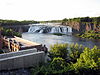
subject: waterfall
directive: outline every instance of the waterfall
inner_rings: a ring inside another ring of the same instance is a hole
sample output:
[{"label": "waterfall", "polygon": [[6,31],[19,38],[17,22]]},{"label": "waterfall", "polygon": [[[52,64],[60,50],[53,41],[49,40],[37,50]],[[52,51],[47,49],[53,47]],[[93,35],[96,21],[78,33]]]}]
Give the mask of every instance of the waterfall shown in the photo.
[{"label": "waterfall", "polygon": [[68,26],[62,26],[54,25],[56,26],[52,25],[51,26],[49,25],[31,25],[28,31],[28,32],[39,33],[61,33],[66,34],[72,32],[72,28]]}]

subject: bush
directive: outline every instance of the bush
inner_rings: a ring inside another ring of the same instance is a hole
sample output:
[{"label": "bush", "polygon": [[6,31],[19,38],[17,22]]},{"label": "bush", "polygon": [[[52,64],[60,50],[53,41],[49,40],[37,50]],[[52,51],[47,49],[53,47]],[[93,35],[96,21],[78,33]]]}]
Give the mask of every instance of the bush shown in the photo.
[{"label": "bush", "polygon": [[100,39],[100,33],[99,32],[97,33],[91,30],[92,31],[85,32],[82,34],[81,34],[76,35],[82,38],[95,39]]},{"label": "bush", "polygon": [[[85,48],[81,45],[76,44],[72,44],[68,46],[68,44],[54,44],[56,45],[52,46],[50,52],[51,52],[50,57],[52,54],[52,61],[45,65],[38,67],[36,67],[33,71],[33,75],[99,75],[100,73],[100,49],[98,49],[95,45],[94,48],[91,49],[86,47]],[[71,58],[71,60],[69,64],[66,60],[66,56],[67,57],[69,57],[69,59],[67,58],[69,60]],[[70,51],[68,55],[68,50]],[[72,61],[73,60],[75,61]]]},{"label": "bush", "polygon": [[2,35],[5,36],[16,36],[21,37],[21,34],[18,32],[16,32],[11,29],[2,28]]},{"label": "bush", "polygon": [[73,68],[78,71],[78,70],[83,69],[100,69],[100,49],[98,49],[95,45],[94,48],[90,49],[89,48],[85,48],[82,54],[81,54],[79,59],[77,59],[77,61],[74,65],[73,63]]},{"label": "bush", "polygon": [[51,46],[50,50],[50,54],[51,58],[58,57],[60,57],[64,59],[67,57],[68,51],[67,49],[68,45],[69,44],[56,44],[53,46]]},{"label": "bush", "polygon": [[77,43],[75,44],[70,44],[69,51],[69,56],[72,62],[76,62],[77,60],[77,58],[79,58],[81,53],[83,52],[84,48],[82,45],[78,45]]},{"label": "bush", "polygon": [[64,68],[65,64],[65,60],[63,58],[59,57],[55,57],[51,63],[50,66],[51,64],[52,69],[56,70],[60,70]]}]

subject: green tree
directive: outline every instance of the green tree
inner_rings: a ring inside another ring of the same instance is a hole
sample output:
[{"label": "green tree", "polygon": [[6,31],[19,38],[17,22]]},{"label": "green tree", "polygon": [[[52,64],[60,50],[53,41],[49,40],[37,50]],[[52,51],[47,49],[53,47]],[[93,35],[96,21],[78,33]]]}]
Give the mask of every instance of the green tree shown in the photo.
[{"label": "green tree", "polygon": [[90,49],[89,48],[85,48],[82,54],[81,54],[79,59],[77,59],[77,61],[74,65],[73,63],[73,67],[75,70],[86,69],[100,69],[100,49],[98,49],[95,45],[94,48]]},{"label": "green tree", "polygon": [[57,57],[62,57],[64,60],[67,56],[68,52],[67,48],[68,46],[68,44],[56,44],[53,46],[51,46],[50,51],[50,55],[52,58]]},{"label": "green tree", "polygon": [[69,56],[72,62],[76,62],[77,60],[78,57],[79,59],[81,52],[82,54],[83,49],[84,49],[82,45],[78,45],[77,43],[75,44],[70,44],[69,52]]},{"label": "green tree", "polygon": [[52,64],[50,64],[52,69],[56,70],[60,70],[64,68],[65,64],[65,60],[63,58],[59,57],[55,57],[51,63]]}]

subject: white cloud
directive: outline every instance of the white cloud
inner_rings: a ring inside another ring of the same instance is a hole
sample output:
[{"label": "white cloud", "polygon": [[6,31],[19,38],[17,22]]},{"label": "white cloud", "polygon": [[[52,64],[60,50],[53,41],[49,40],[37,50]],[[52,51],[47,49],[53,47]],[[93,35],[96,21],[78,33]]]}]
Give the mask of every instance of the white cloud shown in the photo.
[{"label": "white cloud", "polygon": [[100,11],[100,4],[99,6],[100,1],[98,0],[0,0],[0,18],[3,19],[10,19],[25,20],[25,19],[28,20],[28,19],[31,20],[45,20],[60,19],[74,17],[89,16],[97,16],[98,14],[98,17],[100,13],[99,9]]}]

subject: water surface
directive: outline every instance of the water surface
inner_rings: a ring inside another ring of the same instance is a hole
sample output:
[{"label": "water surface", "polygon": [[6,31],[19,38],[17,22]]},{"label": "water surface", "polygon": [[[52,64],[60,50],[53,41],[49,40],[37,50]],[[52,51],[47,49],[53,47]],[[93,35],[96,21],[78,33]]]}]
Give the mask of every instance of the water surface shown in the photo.
[{"label": "water surface", "polygon": [[84,45],[82,46],[86,46],[92,48],[93,48],[94,45],[98,46],[100,49],[100,41],[96,40],[91,40],[83,39],[76,37],[72,35],[67,35],[59,36],[51,34],[46,33],[48,34],[38,33],[30,33],[26,32],[28,33],[23,33],[22,36],[23,38],[31,41],[39,43],[44,45],[45,44],[50,50],[50,46],[55,44],[56,43],[69,43],[67,44],[76,43]]}]

